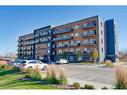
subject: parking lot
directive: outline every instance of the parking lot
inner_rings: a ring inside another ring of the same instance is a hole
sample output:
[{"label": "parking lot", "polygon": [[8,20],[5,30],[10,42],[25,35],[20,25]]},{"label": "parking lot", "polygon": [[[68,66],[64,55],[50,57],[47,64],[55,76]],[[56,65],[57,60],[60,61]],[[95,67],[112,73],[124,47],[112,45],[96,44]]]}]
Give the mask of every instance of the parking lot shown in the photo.
[{"label": "parking lot", "polygon": [[64,64],[64,65],[66,72],[68,78],[70,83],[76,82],[80,82],[81,84],[86,83],[88,83],[93,84],[99,86],[103,86],[101,87],[106,86],[111,87],[115,81],[115,75],[114,68],[109,68],[101,66],[95,65],[96,64],[90,65],[74,64]]}]

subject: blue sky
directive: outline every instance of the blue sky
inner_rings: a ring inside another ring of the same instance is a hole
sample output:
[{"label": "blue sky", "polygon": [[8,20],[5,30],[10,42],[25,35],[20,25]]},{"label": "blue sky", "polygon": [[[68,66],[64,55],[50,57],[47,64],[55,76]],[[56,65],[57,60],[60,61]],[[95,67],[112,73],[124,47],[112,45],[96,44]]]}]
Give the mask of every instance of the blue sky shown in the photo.
[{"label": "blue sky", "polygon": [[17,40],[19,35],[30,33],[35,29],[49,25],[58,25],[74,21],[78,20],[92,16],[98,15],[102,17],[105,20],[115,18],[118,24],[118,37],[119,49],[121,50],[125,50],[127,47],[127,6],[0,6],[0,55],[3,55],[9,52],[17,52]]}]

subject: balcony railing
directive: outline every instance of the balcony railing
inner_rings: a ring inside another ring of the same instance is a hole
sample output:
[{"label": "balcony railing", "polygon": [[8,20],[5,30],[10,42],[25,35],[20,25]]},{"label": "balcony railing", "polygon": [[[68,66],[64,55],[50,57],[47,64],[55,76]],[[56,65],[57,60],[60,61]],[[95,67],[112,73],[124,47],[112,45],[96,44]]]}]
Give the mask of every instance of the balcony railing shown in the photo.
[{"label": "balcony railing", "polygon": [[96,34],[96,32],[94,31],[90,32],[84,32],[82,35],[82,37],[86,37],[95,36]]},{"label": "balcony railing", "polygon": [[40,36],[45,36],[50,35],[48,31],[46,32],[40,33]]},{"label": "balcony railing", "polygon": [[67,47],[67,45],[58,45],[57,48],[63,48]]},{"label": "balcony railing", "polygon": [[90,41],[86,42],[83,42],[82,45],[84,46],[91,45],[95,45],[96,43],[96,41]]},{"label": "balcony railing", "polygon": [[41,36],[39,34],[35,34],[34,37],[35,38]]},{"label": "balcony railing", "polygon": [[58,37],[53,39],[53,41],[58,41],[65,40],[69,40],[73,38],[69,36],[64,36],[66,37]]},{"label": "balcony railing", "polygon": [[75,43],[67,45],[70,47],[79,46],[81,44],[79,43]]},{"label": "balcony railing", "polygon": [[81,29],[87,29],[88,28],[95,27],[96,26],[96,22],[94,21],[87,23],[81,27],[83,28]]},{"label": "balcony railing", "polygon": [[44,39],[42,40],[39,41],[43,43],[45,42],[48,42],[50,40],[48,39]]},{"label": "balcony railing", "polygon": [[57,34],[69,32],[72,32],[74,30],[71,28],[64,28],[66,29],[58,30],[54,31],[53,34]]},{"label": "balcony railing", "polygon": [[40,40],[36,40],[32,42],[35,44],[40,42],[38,41]]}]

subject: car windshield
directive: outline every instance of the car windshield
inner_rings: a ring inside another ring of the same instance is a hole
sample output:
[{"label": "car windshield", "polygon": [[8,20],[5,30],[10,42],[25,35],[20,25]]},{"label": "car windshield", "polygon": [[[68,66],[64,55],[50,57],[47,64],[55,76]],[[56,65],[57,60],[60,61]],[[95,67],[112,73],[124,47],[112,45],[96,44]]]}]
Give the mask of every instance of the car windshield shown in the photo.
[{"label": "car windshield", "polygon": [[14,62],[19,63],[20,63],[24,60],[17,60]]},{"label": "car windshield", "polygon": [[26,62],[26,61],[22,61],[21,64],[27,63]]}]

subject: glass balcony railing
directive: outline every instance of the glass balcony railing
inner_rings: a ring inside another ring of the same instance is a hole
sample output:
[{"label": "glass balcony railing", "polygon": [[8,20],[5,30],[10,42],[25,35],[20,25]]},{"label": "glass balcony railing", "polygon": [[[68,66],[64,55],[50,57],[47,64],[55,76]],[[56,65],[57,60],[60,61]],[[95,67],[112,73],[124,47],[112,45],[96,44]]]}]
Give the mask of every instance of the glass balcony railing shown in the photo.
[{"label": "glass balcony railing", "polygon": [[91,21],[93,22],[85,23],[82,27],[83,29],[92,28],[90,27],[95,27],[96,26],[96,22],[95,21]]},{"label": "glass balcony railing", "polygon": [[96,31],[92,31],[88,32],[84,32],[82,35],[82,37],[86,37],[95,36],[96,35]]},{"label": "glass balcony railing", "polygon": [[40,42],[38,41],[40,40],[36,40],[32,42],[35,44]]},{"label": "glass balcony railing", "polygon": [[57,45],[57,48],[63,48],[67,47],[67,45]]},{"label": "glass balcony railing", "polygon": [[79,44],[81,43],[74,43],[72,44],[67,45],[70,47],[77,46],[81,45]]},{"label": "glass balcony railing", "polygon": [[90,41],[86,42],[83,42],[82,45],[84,46],[91,45],[95,45],[96,43],[96,41]]},{"label": "glass balcony railing", "polygon": [[46,32],[40,33],[40,36],[45,36],[50,35],[48,31]]},{"label": "glass balcony railing", "polygon": [[53,38],[53,41],[58,41],[65,40],[69,40],[73,38],[69,36],[64,36],[66,37],[61,37]]},{"label": "glass balcony railing", "polygon": [[53,34],[57,34],[69,32],[72,32],[74,30],[71,28],[64,28],[66,29],[58,30],[54,31]]},{"label": "glass balcony railing", "polygon": [[41,35],[37,34],[33,36],[35,37],[33,38],[39,37]]}]

